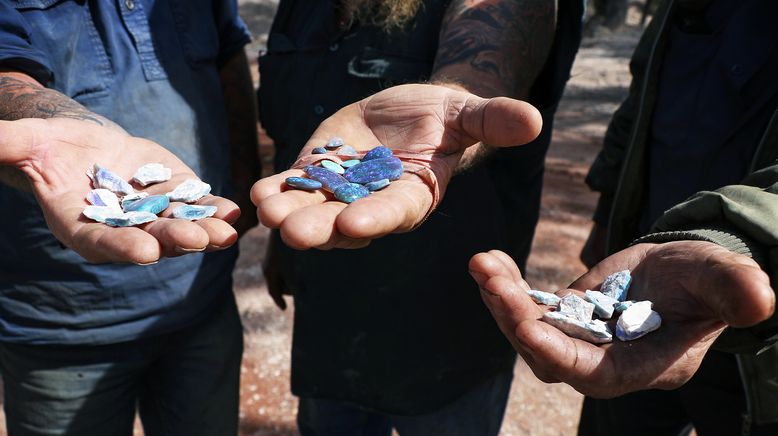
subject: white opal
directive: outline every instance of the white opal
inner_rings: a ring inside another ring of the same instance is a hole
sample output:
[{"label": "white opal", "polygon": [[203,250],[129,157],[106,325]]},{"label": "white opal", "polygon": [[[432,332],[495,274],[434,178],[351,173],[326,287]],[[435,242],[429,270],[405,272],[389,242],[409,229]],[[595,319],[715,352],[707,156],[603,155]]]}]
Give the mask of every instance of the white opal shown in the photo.
[{"label": "white opal", "polygon": [[630,341],[641,337],[659,328],[661,324],[661,317],[656,311],[652,310],[652,303],[649,301],[640,301],[632,305],[623,312],[619,318],[616,327],[616,336],[623,341]]},{"label": "white opal", "polygon": [[139,168],[135,173],[133,177],[133,180],[142,186],[147,186],[151,184],[158,183],[170,180],[172,176],[172,170],[159,163],[149,163]]}]

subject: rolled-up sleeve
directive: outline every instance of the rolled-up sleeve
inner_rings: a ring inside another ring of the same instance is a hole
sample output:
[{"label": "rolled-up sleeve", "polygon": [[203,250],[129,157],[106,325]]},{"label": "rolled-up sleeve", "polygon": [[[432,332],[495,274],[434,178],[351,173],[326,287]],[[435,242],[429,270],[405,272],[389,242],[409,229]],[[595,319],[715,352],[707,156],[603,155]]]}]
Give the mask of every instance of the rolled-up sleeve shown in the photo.
[{"label": "rolled-up sleeve", "polygon": [[45,85],[52,77],[52,70],[44,53],[33,46],[31,42],[30,29],[23,16],[4,0],[0,0],[0,68],[18,70],[29,75]]},{"label": "rolled-up sleeve", "polygon": [[247,44],[251,41],[251,35],[246,25],[240,17],[238,13],[238,6],[236,0],[216,0],[214,6],[215,17],[219,35],[219,49],[218,64],[222,65],[233,56]]}]

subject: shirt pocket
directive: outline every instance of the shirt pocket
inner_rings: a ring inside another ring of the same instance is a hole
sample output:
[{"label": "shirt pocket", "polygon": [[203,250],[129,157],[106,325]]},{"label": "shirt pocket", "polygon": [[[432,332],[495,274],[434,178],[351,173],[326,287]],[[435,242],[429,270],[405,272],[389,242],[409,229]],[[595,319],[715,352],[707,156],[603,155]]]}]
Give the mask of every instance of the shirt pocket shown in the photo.
[{"label": "shirt pocket", "polygon": [[169,2],[180,41],[185,55],[190,66],[195,68],[216,63],[220,52],[219,33],[213,16],[210,12],[215,8],[211,0],[169,0]]}]

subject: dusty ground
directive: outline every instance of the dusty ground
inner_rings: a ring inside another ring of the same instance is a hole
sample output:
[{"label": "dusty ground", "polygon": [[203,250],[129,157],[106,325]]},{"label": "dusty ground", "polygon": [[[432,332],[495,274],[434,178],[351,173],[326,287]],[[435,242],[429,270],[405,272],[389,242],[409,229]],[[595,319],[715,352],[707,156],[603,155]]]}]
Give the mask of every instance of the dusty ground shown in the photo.
[{"label": "dusty ground", "polygon": [[[526,275],[536,289],[555,289],[565,286],[585,270],[577,257],[588,232],[596,198],[583,183],[583,178],[597,151],[609,117],[625,94],[629,83],[627,68],[628,58],[639,35],[639,28],[632,26],[616,34],[601,32],[586,38],[577,58],[573,73],[556,119],[553,143],[548,155],[542,211]],[[245,331],[245,352],[243,361],[240,415],[241,435],[296,435],[295,420],[296,400],[289,392],[289,361],[293,306],[284,312],[278,311],[268,296],[260,268],[267,236],[267,229],[257,227],[241,240],[241,255],[235,274],[235,287]],[[582,396],[566,386],[545,384],[537,380],[523,363],[519,362],[502,433],[506,435],[569,435],[575,433]],[[240,12],[256,38],[248,49],[250,60],[264,46],[267,31],[277,4],[277,0],[240,0]],[[264,136],[262,149],[268,160],[271,144]],[[4,435],[4,416],[0,421],[0,434]],[[631,22],[636,23],[637,17],[631,15]],[[143,433],[136,424],[136,434]]]}]

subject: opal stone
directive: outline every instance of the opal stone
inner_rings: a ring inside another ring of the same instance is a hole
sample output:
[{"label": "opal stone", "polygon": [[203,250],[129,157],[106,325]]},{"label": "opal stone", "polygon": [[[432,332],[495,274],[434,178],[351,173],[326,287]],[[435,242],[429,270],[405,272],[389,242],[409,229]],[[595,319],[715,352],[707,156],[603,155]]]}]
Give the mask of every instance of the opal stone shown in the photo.
[{"label": "opal stone", "polygon": [[339,164],[333,161],[327,160],[322,160],[320,163],[322,167],[323,167],[331,171],[341,175],[345,173],[345,169]]},{"label": "opal stone", "polygon": [[614,303],[614,308],[615,312],[623,312],[625,311],[636,302],[632,300],[626,300],[628,301],[619,302],[615,304]]},{"label": "opal stone", "polygon": [[370,191],[378,191],[388,186],[391,182],[387,179],[382,179],[377,181],[371,182],[364,184],[365,187]]},{"label": "opal stone", "polygon": [[640,301],[630,306],[627,310],[622,313],[617,322],[616,327],[616,336],[623,341],[630,341],[641,337],[659,328],[661,324],[661,317],[657,312],[652,310],[652,302],[648,301]]},{"label": "opal stone", "polygon": [[134,193],[134,190],[128,182],[119,176],[95,163],[92,171],[87,173],[92,178],[94,187],[107,189],[117,194],[126,195]]},{"label": "opal stone", "polygon": [[199,205],[182,205],[172,210],[172,217],[179,219],[184,219],[192,221],[198,220],[213,216],[217,212],[217,207],[208,205],[207,206]]},{"label": "opal stone", "polygon": [[322,147],[317,147],[313,149],[311,153],[314,154],[326,154],[327,152],[326,148]]},{"label": "opal stone", "polygon": [[608,327],[605,323],[598,320],[590,321],[582,321],[561,312],[547,312],[543,314],[542,320],[562,331],[569,336],[587,341],[587,342],[599,344],[612,342],[613,335]]},{"label": "opal stone", "polygon": [[539,304],[547,305],[556,307],[561,302],[561,298],[556,295],[552,293],[535,290],[528,290],[527,293],[533,300],[535,302]]},{"label": "opal stone", "polygon": [[308,166],[303,169],[310,178],[320,182],[323,188],[324,189],[330,192],[334,192],[338,187],[349,184],[349,181],[342,176],[322,167]]},{"label": "opal stone", "polygon": [[118,197],[114,193],[107,189],[102,188],[98,188],[90,191],[87,195],[86,198],[89,203],[96,206],[104,206],[111,207],[117,210],[121,210]]},{"label": "opal stone", "polygon": [[190,178],[181,183],[172,191],[166,194],[169,197],[170,201],[178,201],[188,203],[194,202],[210,193],[211,187],[209,184],[205,183],[198,179]]},{"label": "opal stone", "polygon": [[615,299],[610,297],[598,291],[585,290],[585,300],[595,305],[594,306],[594,313],[603,319],[609,319],[613,316],[614,310],[614,305],[619,302]]},{"label": "opal stone", "polygon": [[143,211],[124,212],[120,217],[110,217],[105,220],[105,224],[115,227],[125,227],[138,225],[150,222],[155,220],[158,218],[156,214]]},{"label": "opal stone", "polygon": [[594,304],[585,301],[573,293],[570,293],[561,299],[558,310],[582,322],[588,322],[591,320],[594,309]]},{"label": "opal stone", "polygon": [[603,282],[600,288],[600,292],[613,298],[619,301],[623,301],[626,300],[627,295],[631,282],[631,275],[629,270],[623,270],[616,273],[609,275]]},{"label": "opal stone", "polygon": [[121,209],[117,209],[109,206],[104,206],[93,205],[89,206],[86,206],[82,212],[84,216],[94,221],[105,223],[108,218],[116,218],[121,217],[124,213]]},{"label": "opal stone", "polygon": [[130,203],[125,209],[125,212],[138,212],[140,211],[158,214],[165,210],[169,205],[170,199],[165,195],[153,195]]},{"label": "opal stone", "polygon": [[378,158],[368,161],[364,161],[359,165],[347,169],[344,176],[349,182],[364,184],[384,179],[395,180],[400,178],[403,172],[403,166],[401,160],[395,157]]},{"label": "opal stone", "polygon": [[346,161],[345,161],[340,165],[344,168],[348,168],[352,167],[361,163],[362,162],[358,159],[351,159]]},{"label": "opal stone", "polygon": [[312,191],[317,190],[322,188],[322,183],[318,181],[309,178],[297,177],[288,177],[285,181],[286,184],[291,187],[296,189]]},{"label": "opal stone", "polygon": [[362,160],[363,161],[367,161],[379,158],[393,157],[393,153],[392,150],[384,146],[377,146],[366,153]]},{"label": "opal stone", "polygon": [[336,149],[344,145],[344,142],[342,138],[338,137],[333,137],[325,144],[325,148],[331,150]]},{"label": "opal stone", "polygon": [[123,197],[121,201],[121,206],[124,211],[133,203],[149,196],[148,192],[137,192]]},{"label": "opal stone", "polygon": [[339,187],[334,191],[334,196],[339,200],[346,203],[351,203],[361,198],[367,197],[369,195],[370,191],[362,185],[354,183],[350,183]]},{"label": "opal stone", "polygon": [[358,154],[357,150],[350,146],[346,145],[344,145],[337,150],[337,154],[339,155],[346,156],[355,156]]},{"label": "opal stone", "polygon": [[147,186],[151,184],[158,183],[170,180],[172,176],[172,170],[163,166],[161,163],[149,163],[139,168],[135,173],[133,177],[133,180],[142,186]]}]

